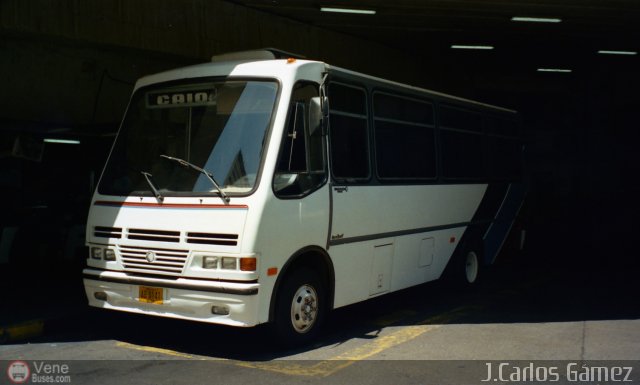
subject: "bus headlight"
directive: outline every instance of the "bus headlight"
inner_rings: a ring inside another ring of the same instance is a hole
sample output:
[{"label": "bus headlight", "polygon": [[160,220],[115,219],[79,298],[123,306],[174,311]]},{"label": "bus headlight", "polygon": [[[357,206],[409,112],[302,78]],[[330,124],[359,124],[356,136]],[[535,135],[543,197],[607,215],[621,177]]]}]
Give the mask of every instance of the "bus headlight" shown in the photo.
[{"label": "bus headlight", "polygon": [[223,257],[221,261],[221,269],[230,270],[236,270],[237,266],[237,258],[233,257]]},{"label": "bus headlight", "polygon": [[216,256],[203,256],[202,261],[202,268],[205,269],[216,269],[218,268],[218,264],[219,258]]},{"label": "bus headlight", "polygon": [[100,247],[92,247],[90,252],[92,260],[93,259],[99,260],[103,259],[104,249]]},{"label": "bus headlight", "polygon": [[104,254],[104,260],[109,261],[115,261],[116,259],[116,255],[115,250],[111,249],[105,249]]},{"label": "bus headlight", "polygon": [[115,250],[107,248],[101,247],[91,247],[90,251],[90,255],[92,259],[109,261],[115,261],[116,259],[116,255]]},{"label": "bus headlight", "polygon": [[225,256],[216,256],[197,253],[194,258],[195,262],[194,266],[201,266],[202,269],[215,270],[221,270],[242,271],[249,272],[257,270],[257,258],[254,256],[239,257]]}]

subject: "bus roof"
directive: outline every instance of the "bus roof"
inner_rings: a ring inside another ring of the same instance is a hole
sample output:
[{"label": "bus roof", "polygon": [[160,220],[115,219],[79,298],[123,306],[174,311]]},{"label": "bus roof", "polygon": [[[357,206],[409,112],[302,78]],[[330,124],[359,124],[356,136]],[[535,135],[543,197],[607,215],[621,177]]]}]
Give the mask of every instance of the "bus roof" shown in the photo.
[{"label": "bus roof", "polygon": [[[475,106],[480,108],[509,113],[518,113],[514,110],[505,108],[477,101],[385,79],[327,64],[323,62],[303,59],[302,56],[274,49],[262,49],[264,50],[244,51],[213,56],[211,62],[175,69],[141,78],[136,84],[136,88],[160,82],[186,78],[192,78],[210,76],[235,76],[276,77],[283,78],[292,73],[292,69],[299,69],[303,67],[321,67],[318,72],[326,72],[338,74],[365,82],[373,82],[381,85],[423,94],[436,99]],[[289,65],[283,66],[286,62]]]}]

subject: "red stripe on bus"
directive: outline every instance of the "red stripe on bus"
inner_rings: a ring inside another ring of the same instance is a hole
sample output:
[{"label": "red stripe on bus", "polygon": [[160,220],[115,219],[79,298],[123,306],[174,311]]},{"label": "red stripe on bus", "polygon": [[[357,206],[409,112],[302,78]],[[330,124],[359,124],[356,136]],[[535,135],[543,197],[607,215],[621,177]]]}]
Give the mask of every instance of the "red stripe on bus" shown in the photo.
[{"label": "red stripe on bus", "polygon": [[248,205],[234,205],[212,204],[194,204],[156,203],[145,203],[105,201],[96,201],[93,205],[100,206],[123,207],[131,207],[154,208],[183,208],[190,209],[194,208],[215,209],[248,209]]}]

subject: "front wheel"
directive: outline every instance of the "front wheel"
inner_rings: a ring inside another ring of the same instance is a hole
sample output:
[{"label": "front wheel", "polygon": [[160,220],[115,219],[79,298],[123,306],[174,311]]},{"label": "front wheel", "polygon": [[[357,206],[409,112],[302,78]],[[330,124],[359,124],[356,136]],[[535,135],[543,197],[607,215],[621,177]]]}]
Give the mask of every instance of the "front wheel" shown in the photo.
[{"label": "front wheel", "polygon": [[277,294],[276,301],[274,326],[279,345],[287,346],[298,346],[312,341],[317,335],[324,319],[326,310],[326,288],[319,276],[310,269],[303,268],[294,271],[286,278]]}]

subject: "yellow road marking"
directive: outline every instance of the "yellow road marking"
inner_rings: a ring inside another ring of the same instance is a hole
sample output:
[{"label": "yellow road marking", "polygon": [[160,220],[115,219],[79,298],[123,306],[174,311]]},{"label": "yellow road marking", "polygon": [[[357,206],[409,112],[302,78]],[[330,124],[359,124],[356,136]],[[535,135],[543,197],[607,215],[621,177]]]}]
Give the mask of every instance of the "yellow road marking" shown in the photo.
[{"label": "yellow road marking", "polygon": [[392,347],[406,342],[412,340],[426,332],[433,330],[440,326],[435,325],[419,325],[415,326],[411,326],[403,327],[399,330],[390,334],[377,337],[375,340],[333,357],[328,360],[341,360],[356,361],[363,360],[378,354]]},{"label": "yellow road marking", "polygon": [[34,320],[19,324],[6,327],[7,328],[0,328],[0,343],[5,342],[12,342],[26,339],[36,337],[42,335],[44,328],[44,320]]},{"label": "yellow road marking", "polygon": [[195,357],[191,355],[171,350],[153,347],[137,345],[124,342],[117,342],[116,345],[117,347],[147,352],[161,354],[183,358],[193,359]]},{"label": "yellow road marking", "polygon": [[[478,306],[457,308],[449,312],[431,317],[419,322],[413,326],[408,326],[390,334],[377,337],[375,340],[320,362],[314,365],[306,365],[275,361],[269,362],[237,362],[236,365],[251,368],[264,370],[292,376],[317,377],[327,377],[355,363],[376,355],[388,349],[414,339],[425,333],[436,329],[443,325],[451,322],[472,310],[477,310]],[[399,321],[394,315],[384,319],[388,321],[392,319]],[[380,320],[373,324],[381,324]],[[407,311],[406,315],[411,315]]]},{"label": "yellow road marking", "polygon": [[274,361],[270,362],[237,362],[236,365],[246,367],[264,370],[289,375],[302,376],[309,377],[313,376],[320,377],[326,377],[335,373],[349,366],[358,361],[364,360],[392,347],[411,340],[428,331],[435,329],[440,326],[433,326],[422,325],[416,326],[405,327],[398,331],[390,334],[378,337],[373,341],[346,352],[322,361],[314,365],[305,365]]},{"label": "yellow road marking", "polygon": [[[478,310],[480,306],[468,306],[454,309],[446,313],[430,317],[411,326],[403,327],[399,330],[389,334],[376,337],[373,341],[362,345],[312,365],[295,364],[285,361],[260,362],[226,361],[238,366],[268,371],[292,376],[313,377],[327,377],[359,361],[367,359],[393,347],[412,340],[427,332],[437,329],[443,325],[451,322],[472,310]],[[118,347],[189,359],[207,359],[167,349],[136,345],[124,342],[116,342]],[[403,319],[402,315],[407,317],[416,313],[407,311],[393,314],[373,322],[379,326],[388,326]]]}]

